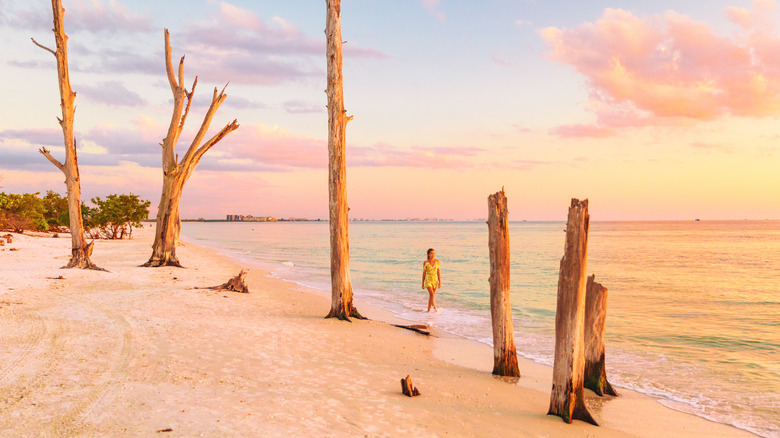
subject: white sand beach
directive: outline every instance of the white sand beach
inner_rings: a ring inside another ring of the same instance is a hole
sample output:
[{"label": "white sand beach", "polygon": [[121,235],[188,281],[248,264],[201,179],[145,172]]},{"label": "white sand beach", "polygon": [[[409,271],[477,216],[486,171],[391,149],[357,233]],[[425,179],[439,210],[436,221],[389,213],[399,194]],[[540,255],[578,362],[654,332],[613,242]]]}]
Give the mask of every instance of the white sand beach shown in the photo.
[{"label": "white sand beach", "polygon": [[[186,269],[137,267],[149,258],[153,229],[138,229],[132,241],[96,241],[93,261],[110,272],[58,269],[68,261],[71,239],[14,235],[15,241],[0,250],[0,430],[4,437],[59,436],[353,437],[521,436],[538,437],[646,437],[753,436],[744,431],[666,408],[653,398],[618,388],[622,396],[601,398],[586,390],[586,401],[600,428],[577,421],[570,425],[547,413],[552,368],[521,359],[521,378],[515,383],[491,376],[492,348],[438,332],[429,337],[391,326],[392,314],[364,305],[356,295],[356,307],[372,320],[349,323],[323,317],[330,307],[328,298],[252,268],[248,276],[249,294],[193,289],[221,284],[241,270],[236,261],[190,243],[176,251]],[[400,379],[410,374],[422,395],[411,399],[401,394]]]}]

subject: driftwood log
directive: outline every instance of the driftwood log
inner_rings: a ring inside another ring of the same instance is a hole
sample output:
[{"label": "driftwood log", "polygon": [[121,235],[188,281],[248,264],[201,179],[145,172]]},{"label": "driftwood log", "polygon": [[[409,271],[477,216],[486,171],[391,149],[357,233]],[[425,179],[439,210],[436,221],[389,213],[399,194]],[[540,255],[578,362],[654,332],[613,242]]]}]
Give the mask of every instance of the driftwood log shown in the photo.
[{"label": "driftwood log", "polygon": [[330,250],[332,297],[331,309],[325,318],[334,317],[341,320],[350,321],[350,317],[364,319],[353,305],[353,291],[350,276],[349,241],[348,232],[348,211],[346,177],[346,124],[352,117],[347,115],[344,107],[342,65],[343,64],[340,13],[341,0],[326,0],[326,29],[327,85],[326,90],[328,105],[329,209]]},{"label": "driftwood log", "polygon": [[408,397],[419,396],[420,394],[419,390],[413,386],[411,378],[408,374],[404,379],[401,379],[402,393]]},{"label": "driftwood log", "polygon": [[585,406],[583,392],[584,358],[584,316],[585,310],[587,250],[589,223],[588,200],[572,199],[568,214],[564,255],[560,264],[556,316],[554,366],[550,404],[548,415],[557,415],[567,423],[571,423],[573,418],[597,425]]},{"label": "driftwood log", "polygon": [[221,285],[217,286],[209,287],[207,289],[222,291],[229,291],[243,293],[249,293],[249,289],[245,282],[245,276],[247,273],[247,271],[242,269],[239,274],[233,277],[225,283]]},{"label": "driftwood log", "polygon": [[430,330],[428,326],[424,324],[401,325],[392,324],[393,326],[404,329],[412,331],[428,336],[430,336]]},{"label": "driftwood log", "polygon": [[510,303],[510,251],[508,227],[508,218],[507,199],[503,190],[488,197],[488,218],[490,270],[489,282],[490,286],[490,298],[494,351],[494,366],[492,374],[509,377],[520,377],[519,372],[512,320],[512,311]]},{"label": "driftwood log", "polygon": [[595,274],[587,278],[584,337],[585,349],[584,387],[590,389],[600,396],[606,394],[616,396],[618,395],[607,379],[605,364],[605,348],[604,337],[606,321],[607,298],[608,292],[607,288],[595,281]]}]

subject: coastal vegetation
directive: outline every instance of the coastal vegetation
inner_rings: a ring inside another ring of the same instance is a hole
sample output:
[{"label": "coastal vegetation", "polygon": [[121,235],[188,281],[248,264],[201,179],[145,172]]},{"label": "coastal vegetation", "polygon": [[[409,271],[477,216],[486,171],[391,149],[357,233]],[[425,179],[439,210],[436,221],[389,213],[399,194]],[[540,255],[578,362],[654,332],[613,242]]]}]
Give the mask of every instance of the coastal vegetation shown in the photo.
[{"label": "coastal vegetation", "polygon": [[[69,232],[70,218],[68,199],[53,191],[48,191],[42,198],[39,193],[8,194],[0,192],[0,230],[8,230],[19,233],[27,231],[40,231]],[[131,194],[110,194],[104,198],[96,197],[91,199],[92,207],[81,203],[81,212],[86,237],[93,239],[115,239],[132,238],[132,228],[142,226],[141,222],[148,217],[150,201],[141,199],[138,195]]]}]

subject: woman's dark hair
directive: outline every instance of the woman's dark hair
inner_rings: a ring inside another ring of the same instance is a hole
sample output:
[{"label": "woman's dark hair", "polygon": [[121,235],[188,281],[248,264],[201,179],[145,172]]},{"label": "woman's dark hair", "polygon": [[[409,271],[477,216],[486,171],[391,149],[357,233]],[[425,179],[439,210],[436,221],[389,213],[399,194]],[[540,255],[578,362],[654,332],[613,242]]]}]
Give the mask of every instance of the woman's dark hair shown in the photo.
[{"label": "woman's dark hair", "polygon": [[427,251],[427,255],[430,255],[431,252],[435,250],[433,248],[429,248]]}]

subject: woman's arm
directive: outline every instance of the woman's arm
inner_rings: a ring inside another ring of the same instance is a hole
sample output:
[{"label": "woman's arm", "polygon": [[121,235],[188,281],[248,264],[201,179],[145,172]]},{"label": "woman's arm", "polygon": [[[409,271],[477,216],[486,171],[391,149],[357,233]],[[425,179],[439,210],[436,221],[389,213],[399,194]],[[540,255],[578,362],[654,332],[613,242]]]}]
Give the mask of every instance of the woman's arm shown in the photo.
[{"label": "woman's arm", "polygon": [[426,273],[425,268],[425,262],[423,262],[422,280],[422,289],[425,289],[425,285],[424,287]]},{"label": "woman's arm", "polygon": [[440,288],[442,284],[441,280],[440,269],[441,268],[437,269],[437,273],[439,286]]}]

